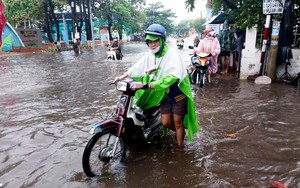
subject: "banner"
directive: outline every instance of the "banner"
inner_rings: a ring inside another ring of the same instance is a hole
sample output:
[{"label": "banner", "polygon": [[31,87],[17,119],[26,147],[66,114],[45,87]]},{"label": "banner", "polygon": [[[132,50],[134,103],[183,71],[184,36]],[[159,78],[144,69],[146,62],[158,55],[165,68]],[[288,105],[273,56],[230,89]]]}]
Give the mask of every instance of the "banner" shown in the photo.
[{"label": "banner", "polygon": [[2,51],[4,52],[13,50],[12,49],[12,34],[8,34],[10,35],[6,37],[3,42],[2,47]]},{"label": "banner", "polygon": [[5,7],[4,2],[1,0],[0,1],[0,49],[2,45],[2,32],[5,26],[7,21],[4,15],[4,11]]}]

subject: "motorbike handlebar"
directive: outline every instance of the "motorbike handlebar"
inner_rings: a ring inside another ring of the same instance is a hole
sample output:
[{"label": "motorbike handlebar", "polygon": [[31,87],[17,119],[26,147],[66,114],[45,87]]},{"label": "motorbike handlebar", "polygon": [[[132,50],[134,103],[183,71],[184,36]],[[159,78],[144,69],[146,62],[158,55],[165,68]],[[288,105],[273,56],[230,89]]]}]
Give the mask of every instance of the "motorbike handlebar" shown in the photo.
[{"label": "motorbike handlebar", "polygon": [[147,84],[139,82],[136,82],[130,85],[131,90],[147,89],[149,88],[149,84],[145,83]]}]

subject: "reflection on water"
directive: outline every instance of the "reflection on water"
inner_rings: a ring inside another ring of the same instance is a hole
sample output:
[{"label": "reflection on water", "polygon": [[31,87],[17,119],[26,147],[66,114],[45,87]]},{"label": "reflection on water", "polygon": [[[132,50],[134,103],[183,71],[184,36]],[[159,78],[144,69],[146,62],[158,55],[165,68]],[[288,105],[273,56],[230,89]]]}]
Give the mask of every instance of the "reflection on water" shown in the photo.
[{"label": "reflection on water", "polygon": [[[291,187],[300,187],[300,155],[299,122],[300,98],[298,88],[278,83],[270,85],[256,85],[250,81],[239,81],[235,75],[222,76],[217,75],[213,78],[213,82],[203,90],[193,86],[193,93],[198,117],[201,127],[193,142],[187,142],[184,151],[176,151],[174,134],[170,134],[163,147],[136,151],[132,151],[126,161],[107,172],[103,177],[90,179],[84,175],[81,165],[81,158],[85,145],[90,137],[88,133],[89,125],[101,120],[106,114],[110,114],[115,104],[119,94],[110,83],[113,78],[127,70],[142,54],[145,50],[145,44],[129,44],[123,46],[124,59],[120,62],[106,61],[105,52],[105,47],[97,47],[94,52],[86,50],[82,55],[76,56],[72,52],[26,54],[0,57],[0,138],[1,144],[0,151],[0,182],[5,187],[146,187],[152,185],[156,187],[271,187],[271,181],[279,181]],[[185,48],[180,51],[184,61],[188,61],[190,50]],[[225,134],[235,134],[234,138],[229,137]]]}]

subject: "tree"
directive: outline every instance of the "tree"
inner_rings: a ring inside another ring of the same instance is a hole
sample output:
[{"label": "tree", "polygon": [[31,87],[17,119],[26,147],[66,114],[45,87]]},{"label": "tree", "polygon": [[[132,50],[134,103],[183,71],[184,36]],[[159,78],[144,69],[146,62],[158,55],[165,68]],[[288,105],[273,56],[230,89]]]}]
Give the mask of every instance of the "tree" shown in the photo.
[{"label": "tree", "polygon": [[24,28],[27,28],[27,21],[32,21],[34,17],[35,18],[40,19],[38,18],[43,18],[41,9],[41,2],[37,0],[5,0],[6,9],[5,10],[5,15],[8,21],[8,22],[17,27],[21,25],[22,23]]},{"label": "tree", "polygon": [[177,25],[174,26],[174,33],[175,31],[176,35],[181,36],[186,36],[186,35],[188,32],[191,26],[190,25],[190,21],[188,20],[184,20],[180,21]]},{"label": "tree", "polygon": [[[257,1],[249,0],[213,0],[213,13],[216,14],[220,11],[224,12],[228,14],[230,18],[234,18],[236,28],[237,27],[243,29],[254,26],[254,25],[258,24],[258,26],[263,26],[265,18],[265,16],[262,11],[262,0]],[[185,2],[187,9],[192,10],[194,9],[195,0],[186,0]],[[300,17],[299,12],[299,8],[294,10],[294,16],[295,18]],[[300,5],[300,0],[290,0],[295,4]]]},{"label": "tree", "polygon": [[194,28],[195,28],[196,32],[199,33],[203,33],[204,29],[205,31],[205,26],[202,25],[205,23],[205,19],[195,19],[190,21],[190,26]]},{"label": "tree", "polygon": [[173,23],[172,25],[173,18],[176,18],[176,14],[171,11],[171,9],[164,9],[164,7],[161,2],[160,2],[153,4],[149,4],[150,7],[144,9],[144,12],[147,18],[144,24],[144,28],[146,28],[150,25],[154,23],[163,25],[167,31],[168,33],[172,33],[174,30]]},{"label": "tree", "polygon": [[43,8],[45,16],[45,28],[47,35],[48,40],[52,43],[54,42],[54,40],[52,36],[52,25],[53,21],[56,27],[56,31],[57,35],[56,41],[60,41],[60,36],[59,23],[56,16],[54,12],[54,5],[52,1],[53,0],[44,0],[43,3]]},{"label": "tree", "polygon": [[[28,28],[30,23],[41,24],[47,23],[44,26],[47,32],[47,36],[52,43],[54,40],[52,36],[52,28],[53,22],[56,26],[58,28],[58,21],[55,14],[54,15],[54,10],[61,8],[64,4],[64,2],[59,0],[42,0],[44,1],[38,0],[5,0],[6,10],[5,14],[9,22],[13,25],[17,27],[23,25],[24,28]],[[60,34],[57,28],[57,40],[61,39],[60,38]]]},{"label": "tree", "polygon": [[122,38],[122,32],[123,30],[127,30],[129,32],[139,32],[145,19],[145,16],[140,10],[143,4],[145,4],[145,0],[97,0],[95,6],[95,15],[103,22],[107,22],[107,26],[108,28],[110,40],[112,40],[112,34],[111,36],[112,29],[114,30],[118,30],[119,34],[120,34],[120,38]]},{"label": "tree", "polygon": [[213,12],[215,13],[219,11],[217,10],[222,10],[223,12],[228,13],[228,19],[230,18],[234,18],[235,24],[235,26],[239,28],[244,29],[248,27],[251,27],[257,24],[262,27],[265,19],[265,15],[262,14],[262,1],[243,0],[214,0],[213,3]]},{"label": "tree", "polygon": [[186,36],[192,27],[193,28],[194,28],[197,33],[203,33],[205,26],[202,25],[205,23],[205,19],[192,19],[190,20],[183,20],[179,22],[179,23],[175,25],[174,30],[176,34],[176,35],[181,36]]}]

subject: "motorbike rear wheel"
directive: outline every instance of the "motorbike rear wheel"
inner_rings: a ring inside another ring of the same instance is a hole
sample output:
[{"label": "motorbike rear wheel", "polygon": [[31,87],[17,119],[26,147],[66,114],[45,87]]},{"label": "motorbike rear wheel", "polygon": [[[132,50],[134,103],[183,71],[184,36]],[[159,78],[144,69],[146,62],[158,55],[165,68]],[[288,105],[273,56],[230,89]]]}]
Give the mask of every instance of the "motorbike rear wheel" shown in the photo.
[{"label": "motorbike rear wheel", "polygon": [[[82,163],[83,169],[85,173],[88,177],[100,176],[105,170],[108,170],[124,160],[126,153],[126,149],[123,141],[121,137],[120,139],[116,142],[117,137],[113,134],[112,130],[110,131],[102,132],[98,133],[91,138],[86,146],[83,154]],[[116,150],[114,155],[111,155],[114,147],[116,143]]]}]

